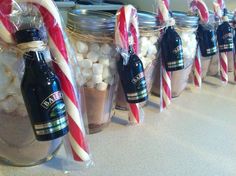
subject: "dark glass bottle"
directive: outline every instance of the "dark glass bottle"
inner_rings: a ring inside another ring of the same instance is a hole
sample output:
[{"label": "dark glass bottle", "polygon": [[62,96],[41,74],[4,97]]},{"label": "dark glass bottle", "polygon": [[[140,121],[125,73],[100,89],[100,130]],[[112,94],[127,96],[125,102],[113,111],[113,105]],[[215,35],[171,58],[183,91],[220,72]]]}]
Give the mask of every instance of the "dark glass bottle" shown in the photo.
[{"label": "dark glass bottle", "polygon": [[220,25],[218,26],[217,33],[217,38],[218,42],[219,52],[228,52],[233,51],[234,46],[233,41],[233,30],[229,23],[230,22],[225,21]]},{"label": "dark glass bottle", "polygon": [[182,45],[182,41],[179,35],[175,30],[173,27],[169,27],[166,29],[161,42],[161,48],[163,60],[164,63],[167,71],[175,71],[184,69],[183,49]]},{"label": "dark glass bottle", "polygon": [[[57,77],[54,73],[46,63],[44,59],[44,50],[40,49],[39,50],[35,48],[26,52],[25,52],[23,56],[25,61],[25,69],[21,84],[21,90],[24,100],[31,122],[37,140],[42,141],[46,141],[55,139],[60,137],[64,135],[68,132],[68,122],[64,103],[59,81]],[[34,41],[40,41],[39,32],[37,29],[32,28],[16,32],[16,37],[17,43],[26,43]]]},{"label": "dark glass bottle", "polygon": [[120,55],[120,59],[117,64],[118,71],[122,85],[125,95],[126,99],[128,103],[140,103],[146,101],[148,98],[147,87],[144,72],[144,70],[142,62],[136,54],[135,55],[131,46],[129,51],[130,55],[129,60],[127,65],[124,65],[124,58]]},{"label": "dark glass bottle", "polygon": [[216,33],[214,27],[210,25],[204,24],[199,24],[197,31],[197,41],[198,41],[201,53],[201,54],[203,57],[207,57],[215,55],[217,52],[217,42]]}]

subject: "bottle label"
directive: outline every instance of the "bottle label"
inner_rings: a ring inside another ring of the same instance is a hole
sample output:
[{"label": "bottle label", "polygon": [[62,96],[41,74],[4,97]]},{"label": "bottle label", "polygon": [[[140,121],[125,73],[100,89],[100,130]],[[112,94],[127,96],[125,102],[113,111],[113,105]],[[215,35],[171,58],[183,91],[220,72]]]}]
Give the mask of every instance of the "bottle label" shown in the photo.
[{"label": "bottle label", "polygon": [[63,95],[61,91],[58,91],[53,93],[43,100],[41,104],[42,109],[44,109],[48,115],[49,119],[48,120],[50,121],[46,122],[43,122],[35,124],[34,127],[35,131],[37,135],[45,135],[53,133],[55,133],[62,130],[68,126],[68,120],[66,114],[65,105],[63,101]]}]

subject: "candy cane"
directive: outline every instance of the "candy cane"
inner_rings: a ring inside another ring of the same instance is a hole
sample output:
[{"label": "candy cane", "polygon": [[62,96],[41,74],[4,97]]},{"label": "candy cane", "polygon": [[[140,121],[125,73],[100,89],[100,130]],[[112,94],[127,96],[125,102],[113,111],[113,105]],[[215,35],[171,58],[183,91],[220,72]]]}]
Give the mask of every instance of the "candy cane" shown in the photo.
[{"label": "candy cane", "polygon": [[[15,2],[22,3],[28,3],[33,5],[37,7],[42,16],[49,35],[49,45],[53,54],[55,58],[54,67],[56,73],[60,80],[61,84],[68,115],[70,131],[69,133],[69,137],[74,159],[77,161],[86,161],[90,160],[88,149],[87,141],[85,139],[85,131],[83,125],[82,118],[80,113],[79,106],[73,80],[71,71],[69,65],[69,61],[65,41],[64,42],[63,29],[61,23],[60,16],[57,8],[51,0],[18,0]],[[2,38],[5,42],[10,41]],[[11,33],[11,31],[8,32]]]},{"label": "candy cane", "polygon": [[[126,5],[128,6],[124,6],[118,11],[117,16],[115,32],[115,42],[117,46],[118,47],[126,51],[128,51],[129,47],[129,32],[130,32],[133,38],[133,45],[134,51],[137,55],[138,53],[138,44],[139,32],[138,27],[137,10],[131,5]],[[129,120],[131,123],[138,124],[142,121],[141,109],[139,108],[139,104],[129,104]]]},{"label": "candy cane", "polygon": [[[166,69],[163,63],[163,59],[161,59],[161,79],[160,78],[161,82],[160,94],[161,96],[160,101],[160,110],[162,111],[168,107],[171,103],[172,96],[171,87],[171,72],[166,71]],[[158,0],[158,17],[161,23],[164,23],[169,21],[170,20],[169,9],[169,1],[167,0]]]},{"label": "candy cane", "polygon": [[227,54],[225,52],[221,52],[223,53],[220,53],[220,74],[222,82],[226,84],[228,83],[228,61]]},{"label": "candy cane", "polygon": [[161,73],[162,71],[161,76],[162,74],[161,83],[161,111],[162,111],[168,107],[171,103],[172,96],[171,87],[171,72],[167,72],[165,68],[165,65],[163,64],[161,64]]},{"label": "candy cane", "polygon": [[13,39],[12,35],[14,28],[12,24],[9,19],[10,19],[10,15],[12,11],[12,0],[2,0],[0,3],[0,30],[0,38],[5,42],[9,44],[13,44],[14,43],[14,39]]},{"label": "candy cane", "polygon": [[190,6],[193,11],[197,10],[200,18],[202,22],[207,23],[209,20],[209,12],[207,7],[205,3],[206,2],[204,2],[201,0],[192,0],[190,4]]},{"label": "candy cane", "polygon": [[196,54],[194,62],[194,71],[193,69],[194,77],[194,85],[197,87],[201,87],[202,81],[202,71],[201,62],[200,58],[199,47],[197,47]]},{"label": "candy cane", "polygon": [[[228,61],[227,52],[221,52],[219,53],[220,65],[220,73],[221,81],[225,84],[229,83],[228,82]],[[217,0],[217,2],[213,4],[218,4],[218,5],[220,9],[218,9],[216,7],[216,10],[217,10],[220,11],[221,11],[221,16],[218,17],[222,18],[223,14],[223,10],[225,7],[225,5],[224,0]],[[217,15],[220,15],[218,14],[217,13],[215,10],[215,12],[216,16]],[[215,9],[214,7],[214,11]]]}]

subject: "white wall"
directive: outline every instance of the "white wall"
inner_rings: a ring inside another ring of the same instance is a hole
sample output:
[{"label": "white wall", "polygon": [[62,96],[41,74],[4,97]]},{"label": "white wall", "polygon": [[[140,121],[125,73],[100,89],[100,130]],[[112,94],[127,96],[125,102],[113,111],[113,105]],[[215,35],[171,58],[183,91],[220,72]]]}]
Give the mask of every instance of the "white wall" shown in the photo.
[{"label": "white wall", "polygon": [[[156,5],[156,1],[154,0],[114,0],[117,1],[128,3],[130,3],[136,6],[138,9],[150,11],[154,12],[155,10]],[[187,5],[188,0],[170,0],[171,2],[171,8],[172,10],[176,10],[187,11],[188,9],[188,3]],[[236,0],[225,0],[225,2],[229,10],[233,10],[236,9]],[[207,4],[209,9],[212,9],[212,4],[213,0],[205,0],[206,4]]]}]

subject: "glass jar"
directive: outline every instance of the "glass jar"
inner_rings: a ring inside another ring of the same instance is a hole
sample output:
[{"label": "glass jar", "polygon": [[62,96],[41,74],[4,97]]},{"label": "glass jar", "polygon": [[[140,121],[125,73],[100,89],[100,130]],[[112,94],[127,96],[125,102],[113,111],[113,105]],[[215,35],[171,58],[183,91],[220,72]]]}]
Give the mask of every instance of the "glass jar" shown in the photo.
[{"label": "glass jar", "polygon": [[[62,139],[60,138],[50,141],[44,142],[40,142],[36,140],[25,106],[21,93],[20,85],[21,79],[20,75],[23,75],[22,71],[24,70],[24,63],[15,53],[5,50],[0,53],[0,92],[0,160],[7,164],[11,165],[20,166],[29,166],[36,165],[51,159],[55,154],[61,145]],[[45,53],[45,56],[50,54]]]},{"label": "glass jar", "polygon": [[[172,79],[171,83],[172,89],[172,96],[175,97],[179,96],[181,93],[186,87],[192,70],[192,66],[195,58],[197,44],[196,37],[196,32],[198,24],[198,17],[194,16],[191,16],[183,12],[173,12],[173,16],[176,22],[175,30],[180,36],[182,40],[183,49],[184,63],[184,69],[182,70],[172,72]],[[156,95],[160,95],[160,72],[157,72],[157,75],[153,86],[152,93]],[[160,68],[160,66],[157,67]]]},{"label": "glass jar", "polygon": [[[153,85],[154,79],[156,75],[158,57],[157,56],[158,52],[157,47],[158,49],[158,42],[160,35],[161,26],[159,26],[159,23],[156,18],[155,14],[147,12],[141,11],[139,13],[138,11],[139,28],[140,34],[139,45],[139,56],[143,64],[148,93],[150,93]],[[116,108],[122,110],[127,110],[127,105],[123,90],[121,84],[119,84],[116,104]],[[145,102],[141,104],[144,106],[147,103]]]},{"label": "glass jar", "polygon": [[[219,57],[219,53],[218,53],[211,57],[210,63],[208,63],[204,63],[203,72],[204,73],[206,73],[207,71],[207,75],[214,76],[218,76],[220,68]],[[233,72],[234,70],[234,53],[235,52],[231,52],[233,51],[225,53],[227,54],[228,62],[228,70],[229,72]],[[209,20],[211,25],[215,28],[215,32],[216,31],[218,27],[221,23],[222,22],[218,19],[215,19],[215,15],[214,14],[210,14],[210,20]],[[231,12],[232,13],[228,13],[229,22],[232,28],[233,28],[233,13]],[[203,78],[206,75],[206,74],[203,74]],[[234,32],[233,29],[232,32]],[[207,64],[208,64],[208,68],[207,65]],[[232,35],[234,35],[233,33]]]},{"label": "glass jar", "polygon": [[68,20],[67,24],[70,41],[76,52],[78,64],[78,71],[76,74],[77,83],[84,86],[84,98],[86,103],[89,132],[94,133],[102,131],[102,129],[108,125],[114,113],[114,104],[117,86],[117,78],[116,61],[117,53],[113,44],[114,32],[114,27],[115,25],[113,15],[111,14],[100,11],[78,10],[73,10],[68,13]]}]

